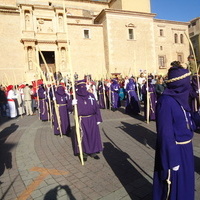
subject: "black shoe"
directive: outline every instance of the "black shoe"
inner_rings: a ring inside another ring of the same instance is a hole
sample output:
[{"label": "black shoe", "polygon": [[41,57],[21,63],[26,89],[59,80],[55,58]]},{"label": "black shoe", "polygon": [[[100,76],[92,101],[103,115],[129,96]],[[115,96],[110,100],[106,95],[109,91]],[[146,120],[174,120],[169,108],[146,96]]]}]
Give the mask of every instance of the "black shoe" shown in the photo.
[{"label": "black shoe", "polygon": [[84,153],[83,154],[83,160],[86,161],[87,161],[87,159],[88,155]]},{"label": "black shoe", "polygon": [[84,157],[83,160],[85,163],[87,161],[87,157]]},{"label": "black shoe", "polygon": [[94,154],[90,154],[91,157],[97,160],[97,159],[101,159],[100,158],[95,152]]},{"label": "black shoe", "polygon": [[93,157],[94,159],[99,160],[101,158],[97,155]]}]

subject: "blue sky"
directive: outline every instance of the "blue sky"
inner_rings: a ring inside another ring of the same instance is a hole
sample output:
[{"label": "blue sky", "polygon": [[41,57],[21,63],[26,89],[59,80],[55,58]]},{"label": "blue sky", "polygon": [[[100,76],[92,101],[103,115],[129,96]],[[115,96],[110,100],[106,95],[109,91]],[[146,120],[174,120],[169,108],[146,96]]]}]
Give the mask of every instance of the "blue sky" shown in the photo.
[{"label": "blue sky", "polygon": [[193,19],[197,17],[200,17],[200,0],[151,0],[151,12],[157,14],[155,18],[160,19],[171,20],[175,21],[188,22]]}]

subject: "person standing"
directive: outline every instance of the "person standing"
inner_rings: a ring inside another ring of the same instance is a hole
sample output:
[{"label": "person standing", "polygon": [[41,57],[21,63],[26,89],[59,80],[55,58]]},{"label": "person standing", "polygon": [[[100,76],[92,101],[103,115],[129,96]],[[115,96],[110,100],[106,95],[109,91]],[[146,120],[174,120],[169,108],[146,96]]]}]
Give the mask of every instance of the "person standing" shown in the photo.
[{"label": "person standing", "polygon": [[22,116],[25,112],[24,106],[24,102],[22,98],[21,92],[20,91],[21,89],[19,85],[17,85],[17,87],[15,91],[15,92],[17,96],[17,101],[16,99],[17,104],[16,108],[17,106],[17,111],[18,115]]},{"label": "person standing", "polygon": [[115,79],[113,79],[110,87],[111,93],[111,102],[112,108],[114,111],[118,109],[121,105],[119,93],[120,89],[120,87],[117,80]]},{"label": "person standing", "polygon": [[[78,115],[80,123],[81,134],[82,140],[82,145],[84,161],[86,161],[88,156],[89,156],[95,159],[100,159],[98,155],[97,154],[101,152],[103,150],[100,133],[99,126],[99,125],[102,121],[102,119],[99,106],[93,94],[87,91],[86,84],[85,80],[79,80],[81,81],[77,81],[76,88],[76,99],[73,100],[72,103],[74,106],[77,102]],[[78,146],[79,145],[75,144],[75,154],[79,154]]]},{"label": "person standing", "polygon": [[[65,89],[62,85],[59,85],[55,90],[55,92],[54,92],[56,104],[54,108],[54,121],[53,119],[54,125],[54,134],[57,135],[65,135],[69,136],[71,129],[70,125],[69,112],[72,112],[73,108],[72,107],[72,103],[69,95],[66,94]],[[55,110],[56,109],[58,110]]]},{"label": "person standing", "polygon": [[194,160],[192,140],[195,126],[191,117],[191,109],[188,102],[189,94],[191,85],[190,84],[190,72],[181,66],[179,61],[175,61],[171,63],[171,67],[168,71],[167,87],[161,96],[159,97],[156,108],[156,116],[157,139],[156,146],[155,163],[153,183],[153,200],[162,200],[166,199],[173,200],[194,200]]},{"label": "person standing", "polygon": [[146,81],[146,79],[143,72],[141,72],[139,78],[137,80],[139,91],[139,96],[140,94],[139,99],[141,102],[143,99],[142,92],[142,88]]},{"label": "person standing", "polygon": [[98,100],[100,109],[105,109],[106,108],[105,104],[106,106],[105,99],[106,101],[105,94],[105,86],[103,82],[104,81],[99,81],[98,83],[97,90],[98,94],[97,92],[98,96]]},{"label": "person standing", "polygon": [[155,85],[156,92],[157,96],[158,99],[161,94],[162,94],[166,87],[166,84],[165,84],[162,76],[160,76],[157,81]]},{"label": "person standing", "polygon": [[24,98],[24,102],[26,111],[26,115],[29,116],[29,115],[33,115],[32,106],[32,96],[31,98],[32,92],[28,84],[27,83],[23,90]]},{"label": "person standing", "polygon": [[125,110],[127,114],[136,114],[136,115],[140,113],[140,108],[139,99],[137,94],[137,90],[136,83],[134,79],[135,78],[130,78],[128,84],[126,86],[126,94],[127,92],[126,105]]},{"label": "person standing", "polygon": [[[157,97],[154,85],[151,84],[151,80],[152,80],[150,76],[148,79],[148,83],[146,82],[142,87],[142,93],[144,104],[144,119],[147,120],[148,120],[149,117],[149,120],[155,120],[156,118],[155,111],[157,99]],[[148,105],[147,103],[149,103],[149,108],[147,107]],[[149,115],[147,118],[147,114],[149,113]]]},{"label": "person standing", "polygon": [[17,111],[15,101],[17,99],[17,95],[15,94],[13,89],[13,85],[9,85],[7,88],[7,98],[9,110],[9,118],[16,118],[17,116]]},{"label": "person standing", "polygon": [[46,89],[44,85],[42,84],[40,85],[39,86],[38,90],[37,94],[38,92],[39,102],[39,108],[40,120],[44,121],[48,121],[48,102]]},{"label": "person standing", "polygon": [[4,117],[6,116],[6,111],[7,99],[5,91],[5,88],[2,86],[0,86],[0,106],[1,116]]}]

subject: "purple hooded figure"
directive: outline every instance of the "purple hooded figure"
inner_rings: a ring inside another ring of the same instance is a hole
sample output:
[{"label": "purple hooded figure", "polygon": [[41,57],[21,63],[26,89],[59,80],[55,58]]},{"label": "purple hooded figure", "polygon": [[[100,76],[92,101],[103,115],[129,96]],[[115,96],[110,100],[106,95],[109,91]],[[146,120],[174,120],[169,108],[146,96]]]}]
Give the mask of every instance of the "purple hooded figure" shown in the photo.
[{"label": "purple hooded figure", "polygon": [[106,107],[107,100],[106,93],[105,94],[106,87],[102,81],[99,81],[97,89],[98,94],[98,98],[99,104],[100,109],[105,109]]},{"label": "purple hooded figure", "polygon": [[111,91],[111,104],[113,109],[115,110],[119,108],[121,106],[119,93],[120,89],[120,87],[116,79],[114,79],[113,78],[112,83],[110,87]]},{"label": "purple hooded figure", "polygon": [[144,103],[144,118],[147,119],[147,89],[149,93],[149,120],[155,120],[156,118],[155,111],[157,99],[156,91],[154,85],[150,83],[152,82],[150,81],[152,80],[149,76],[148,81],[148,90],[147,87],[147,83],[145,83],[142,87],[142,92]]},{"label": "purple hooded figure", "polygon": [[[189,99],[189,101],[192,111],[195,112],[199,110],[199,104],[200,106],[199,97],[199,90],[198,81],[200,84],[200,80],[198,80],[197,77],[197,75],[193,75],[195,76],[192,76],[191,83],[191,89]],[[198,77],[200,79],[199,76]]]},{"label": "purple hooded figure", "polygon": [[158,100],[156,108],[156,117],[157,139],[156,146],[155,163],[153,183],[153,200],[162,200],[166,199],[173,200],[194,200],[194,193],[195,189],[194,184],[194,160],[192,140],[193,136],[193,131],[195,130],[195,126],[191,117],[191,110],[188,102],[190,87],[190,72],[182,67],[178,61],[171,62],[172,67],[169,69],[168,74],[167,87]]},{"label": "purple hooded figure", "polygon": [[43,84],[41,85],[40,85],[38,90],[39,104],[39,108],[40,120],[45,121],[49,120],[48,119],[48,102],[45,88]]},{"label": "purple hooded figure", "polygon": [[127,84],[125,90],[126,88],[127,97],[126,101],[126,105],[125,109],[126,113],[131,114],[139,114],[140,112],[139,97],[138,99],[136,84],[133,78],[130,78],[128,83]]},{"label": "purple hooded figure", "polygon": [[69,112],[72,112],[73,108],[72,106],[72,102],[69,96],[69,95],[66,94],[65,89],[63,86],[58,86],[55,90],[55,96],[56,104],[53,106],[57,106],[57,108],[54,108],[54,134],[57,135],[65,135],[69,136],[70,130],[71,130],[70,125]]},{"label": "purple hooded figure", "polygon": [[[99,127],[99,123],[102,122],[102,119],[99,106],[93,94],[87,91],[86,84],[85,80],[81,80],[76,82],[76,90],[77,106],[81,132],[82,142],[82,147],[85,161],[87,160],[87,156],[89,155],[95,159],[99,159],[99,156],[96,154],[103,150],[100,133]],[[75,154],[78,154],[79,152],[76,142],[75,149]]]}]

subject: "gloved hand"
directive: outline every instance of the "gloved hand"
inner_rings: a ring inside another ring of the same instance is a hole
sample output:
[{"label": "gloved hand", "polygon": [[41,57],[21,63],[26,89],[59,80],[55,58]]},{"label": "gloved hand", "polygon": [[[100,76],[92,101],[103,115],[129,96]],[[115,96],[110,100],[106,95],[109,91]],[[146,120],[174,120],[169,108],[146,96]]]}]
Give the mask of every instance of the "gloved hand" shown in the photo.
[{"label": "gloved hand", "polygon": [[102,122],[97,122],[97,126],[98,125]]},{"label": "gloved hand", "polygon": [[77,105],[77,99],[73,99],[72,101],[72,105]]},{"label": "gloved hand", "polygon": [[172,168],[173,171],[178,171],[180,166],[181,165],[178,165]]},{"label": "gloved hand", "polygon": [[56,97],[53,97],[53,101],[57,100],[56,99]]}]

